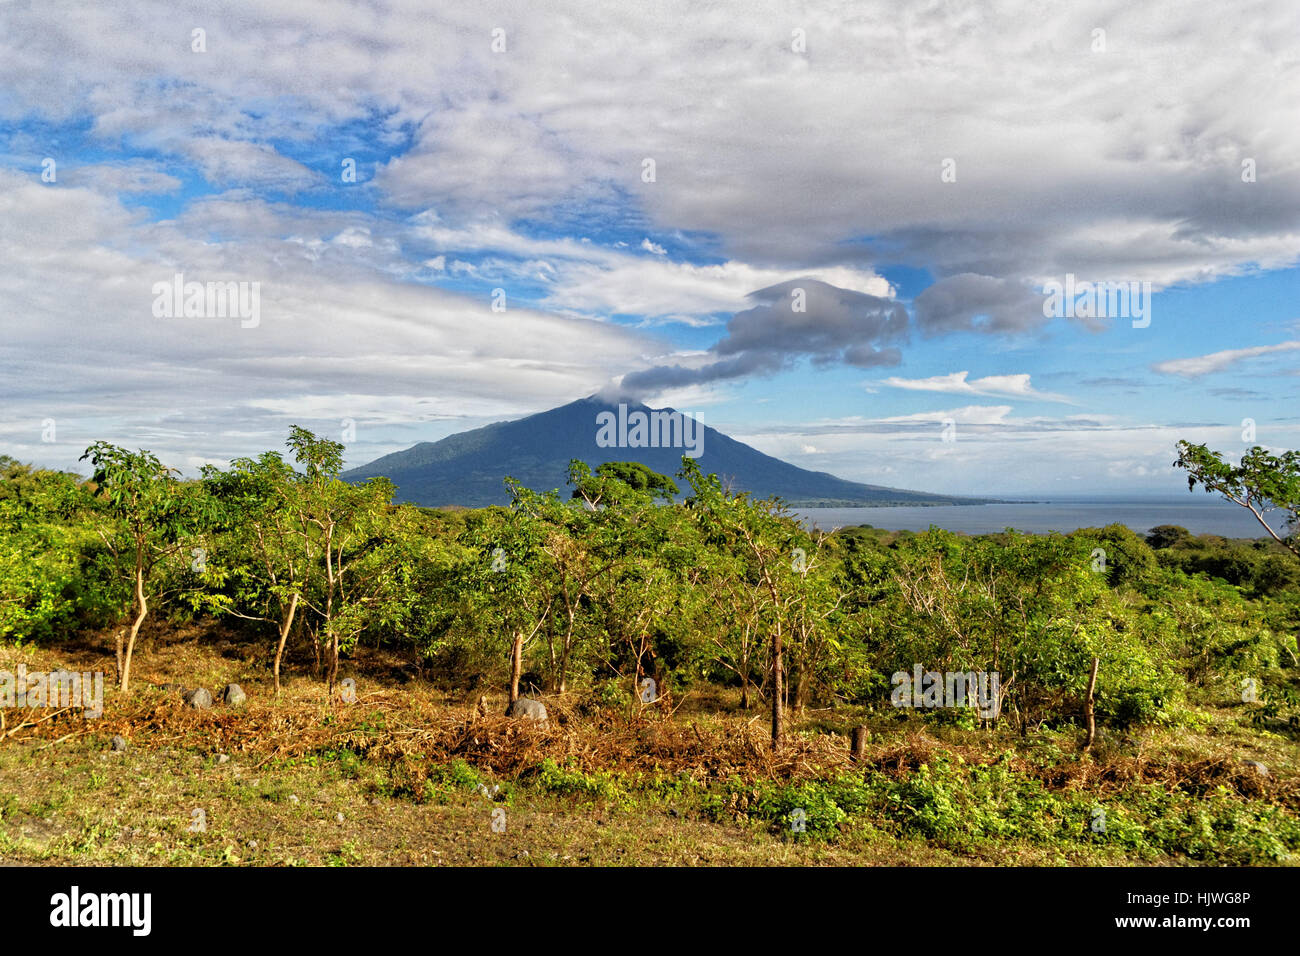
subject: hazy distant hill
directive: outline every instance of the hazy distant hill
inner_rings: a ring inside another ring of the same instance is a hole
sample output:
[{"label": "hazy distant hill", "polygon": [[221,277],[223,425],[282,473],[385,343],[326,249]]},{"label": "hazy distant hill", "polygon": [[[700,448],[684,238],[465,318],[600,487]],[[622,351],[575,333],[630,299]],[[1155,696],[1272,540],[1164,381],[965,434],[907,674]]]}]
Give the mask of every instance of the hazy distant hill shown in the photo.
[{"label": "hazy distant hill", "polygon": [[[594,466],[607,461],[636,461],[671,477],[679,470],[683,447],[600,447],[597,443],[598,417],[603,411],[618,417],[618,405],[592,397],[514,421],[500,422],[392,453],[344,474],[351,482],[384,475],[397,484],[399,500],[423,505],[480,507],[509,501],[502,479],[508,475],[535,490],[566,489],[567,462],[576,457]],[[708,426],[696,425],[705,429],[699,465],[707,473],[715,473],[735,490],[749,491],[760,497],[778,495],[794,506],[861,506],[983,503],[991,499],[964,498],[857,483],[822,472],[812,472],[764,454]],[[626,413],[672,412],[630,402]]]}]

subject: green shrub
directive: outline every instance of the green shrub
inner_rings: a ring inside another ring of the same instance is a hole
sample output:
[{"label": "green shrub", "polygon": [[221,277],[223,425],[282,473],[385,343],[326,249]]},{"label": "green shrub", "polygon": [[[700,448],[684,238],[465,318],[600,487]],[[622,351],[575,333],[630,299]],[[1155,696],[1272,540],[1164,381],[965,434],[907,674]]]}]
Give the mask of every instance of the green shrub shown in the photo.
[{"label": "green shrub", "polygon": [[613,799],[622,796],[624,791],[612,773],[602,772],[591,774],[566,766],[560,766],[551,758],[546,758],[536,769],[536,783],[542,789],[555,794],[564,795],[578,795],[592,798]]}]

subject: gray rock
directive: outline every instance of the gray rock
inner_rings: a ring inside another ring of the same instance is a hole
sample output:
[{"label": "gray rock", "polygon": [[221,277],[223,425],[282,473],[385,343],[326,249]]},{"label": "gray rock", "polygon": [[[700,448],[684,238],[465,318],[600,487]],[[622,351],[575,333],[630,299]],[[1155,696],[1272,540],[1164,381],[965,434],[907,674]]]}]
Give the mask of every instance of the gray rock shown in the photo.
[{"label": "gray rock", "polygon": [[112,751],[117,752],[123,752],[127,750],[128,745],[126,739],[119,735],[115,735],[112,739],[111,744]]},{"label": "gray rock", "polygon": [[1256,771],[1261,777],[1269,777],[1270,773],[1266,765],[1260,762],[1247,760],[1243,763],[1248,767]]},{"label": "gray rock", "polygon": [[183,696],[186,704],[193,709],[200,710],[205,710],[213,707],[213,699],[211,693],[204,688],[198,688],[196,689],[183,692]]},{"label": "gray rock", "polygon": [[522,697],[515,700],[508,709],[507,713],[509,717],[535,720],[541,723],[549,722],[546,707],[538,701]]},{"label": "gray rock", "polygon": [[227,685],[221,693],[221,697],[225,704],[229,706],[240,706],[247,700],[247,696],[240,686],[232,683]]}]

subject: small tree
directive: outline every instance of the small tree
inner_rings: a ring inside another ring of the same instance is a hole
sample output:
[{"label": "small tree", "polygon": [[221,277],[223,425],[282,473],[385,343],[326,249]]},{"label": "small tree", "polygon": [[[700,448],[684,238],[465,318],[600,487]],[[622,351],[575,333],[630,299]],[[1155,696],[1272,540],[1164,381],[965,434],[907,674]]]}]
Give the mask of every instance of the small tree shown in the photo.
[{"label": "small tree", "polygon": [[796,712],[801,712],[808,703],[814,682],[828,661],[842,649],[832,622],[847,594],[847,590],[833,576],[830,561],[824,559],[825,533],[818,533],[816,537],[800,535],[794,541],[802,557],[792,563],[792,597],[788,603],[787,639],[791,663],[791,680],[793,705]]},{"label": "small tree", "polygon": [[102,441],[90,446],[80,460],[90,459],[94,468],[91,507],[103,519],[97,531],[121,574],[130,580],[134,613],[125,644],[119,631],[116,641],[117,670],[122,693],[128,692],[133,653],[137,637],[150,609],[150,600],[154,595],[155,569],[161,562],[180,553],[185,535],[199,524],[203,511],[198,498],[176,480],[173,472],[148,451],[133,452]]},{"label": "small tree", "polygon": [[113,609],[114,595],[95,578],[91,545],[99,542],[86,520],[67,520],[83,505],[82,479],[75,474],[35,469],[0,454],[0,642],[42,641],[71,631],[88,616],[97,617],[96,611]]},{"label": "small tree", "polygon": [[689,562],[676,532],[681,524],[676,509],[661,507],[678,492],[673,480],[637,462],[606,462],[592,474],[584,462],[572,460],[567,479],[575,488],[572,498],[584,500],[586,509],[568,509],[566,522],[573,547],[550,550],[559,576],[561,599],[567,620],[561,654],[560,688],[564,686],[572,650],[575,615],[580,607],[590,607],[592,643],[599,644],[607,665],[616,673],[622,673],[617,661],[624,658],[630,665],[633,690],[640,690],[647,669],[655,674],[656,686],[662,684],[654,638],[678,600],[683,569]]},{"label": "small tree", "polygon": [[1155,550],[1161,550],[1176,547],[1192,540],[1192,535],[1185,527],[1174,525],[1160,525],[1149,529],[1145,539],[1148,546]]},{"label": "small tree", "polygon": [[[1177,445],[1179,456],[1174,465],[1188,471],[1188,486],[1191,491],[1199,484],[1209,493],[1217,493],[1227,500],[1247,509],[1275,541],[1300,559],[1300,546],[1295,535],[1300,528],[1300,451],[1287,451],[1275,456],[1260,446],[1255,446],[1243,456],[1239,465],[1235,466],[1224,460],[1221,453],[1209,450],[1206,445],[1180,441]],[[1287,513],[1284,522],[1285,536],[1280,536],[1268,523],[1264,516],[1275,509]]]},{"label": "small tree", "polygon": [[584,500],[589,507],[606,506],[623,503],[646,504],[655,500],[671,501],[679,489],[672,479],[637,462],[607,462],[598,466],[594,474],[585,463],[577,459],[571,459],[568,471],[568,483],[575,486],[571,498]]},{"label": "small tree", "polygon": [[317,615],[316,642],[328,652],[327,679],[331,693],[336,682],[341,652],[350,647],[377,613],[382,618],[387,610],[380,606],[393,593],[387,586],[390,571],[389,509],[395,488],[387,478],[374,478],[359,486],[341,481],[344,446],[295,425],[287,441],[303,473],[295,477],[295,491],[288,506],[293,509],[295,531],[303,540],[302,549],[312,563],[310,590],[303,594],[302,603]]},{"label": "small tree", "polygon": [[230,566],[224,591],[211,599],[217,610],[247,620],[266,622],[276,627],[277,641],[273,665],[274,690],[278,696],[283,653],[301,601],[314,572],[313,540],[300,505],[301,478],[276,452],[268,452],[255,459],[234,459],[228,472],[210,466],[204,469],[204,482],[219,507],[230,559],[220,563]]},{"label": "small tree", "polygon": [[699,523],[709,544],[724,551],[743,556],[745,561],[736,571],[752,584],[748,598],[754,603],[757,618],[770,634],[771,733],[773,749],[779,749],[783,743],[785,692],[785,644],[801,583],[794,580],[806,570],[795,549],[803,537],[778,499],[750,500],[746,494],[733,494],[723,489],[716,475],[704,475],[695,460],[684,456],[680,476],[690,484],[693,493],[687,501],[688,507]]},{"label": "small tree", "polygon": [[[518,699],[524,651],[548,623],[555,602],[548,559],[542,548],[546,538],[546,524],[528,508],[491,508],[464,533],[463,542],[475,550],[476,557],[464,567],[459,583],[470,619],[490,632],[504,632],[510,635],[508,699],[511,704]],[[510,479],[506,480],[517,500],[524,489]]]}]

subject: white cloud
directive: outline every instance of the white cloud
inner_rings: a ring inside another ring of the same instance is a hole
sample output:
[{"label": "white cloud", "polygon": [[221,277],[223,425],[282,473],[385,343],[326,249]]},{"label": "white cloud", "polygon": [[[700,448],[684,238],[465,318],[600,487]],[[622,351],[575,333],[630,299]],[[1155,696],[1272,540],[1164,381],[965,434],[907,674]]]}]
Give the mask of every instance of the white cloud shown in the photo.
[{"label": "white cloud", "polygon": [[496,253],[488,263],[501,278],[535,278],[539,259],[547,263],[546,290],[541,303],[546,308],[602,316],[613,314],[644,316],[654,320],[705,324],[716,314],[733,312],[748,305],[747,298],[754,291],[804,276],[819,279],[841,288],[887,298],[895,293],[889,282],[870,269],[847,266],[830,266],[798,271],[779,267],[765,267],[737,261],[701,265],[671,260],[666,254],[647,257],[616,247],[605,247],[577,238],[532,238],[495,221],[478,221],[455,228],[430,212],[414,218],[409,236],[443,255]]},{"label": "white cloud", "polygon": [[157,163],[147,160],[135,159],[126,161],[77,166],[65,166],[59,170],[59,180],[66,186],[78,187],[83,186],[110,196],[138,194],[162,194],[173,193],[181,187],[181,181],[168,173]]},{"label": "white cloud", "polygon": [[[1034,6],[941,5],[900,11],[884,0],[854,5],[756,0],[744,9],[674,0],[654,5],[494,2],[433,10],[420,0],[396,0],[360,16],[343,0],[226,11],[196,4],[141,0],[62,15],[57,7],[8,8],[0,42],[0,117],[94,118],[94,134],[187,157],[216,181],[304,189],[320,177],[268,144],[309,141],[322,130],[364,120],[379,146],[410,147],[378,167],[364,186],[403,210],[438,209],[459,219],[610,213],[674,234],[716,236],[720,258],[792,269],[870,261],[873,241],[943,277],[965,273],[1018,282],[1065,274],[1190,283],[1297,261],[1300,184],[1288,171],[1300,147],[1300,126],[1292,122],[1297,78],[1289,69],[1295,10],[1288,0],[1266,0],[1235,17],[1169,0],[1127,7],[1105,3]],[[189,52],[190,22],[207,24],[208,54]],[[790,50],[790,23],[807,30],[807,53]],[[508,52],[492,53],[489,25],[507,30]],[[1104,21],[1109,50],[1091,52],[1091,30]],[[353,140],[325,146],[332,172]],[[1257,182],[1243,183],[1244,159],[1258,162]],[[955,160],[956,182],[939,179],[944,159]],[[644,159],[656,161],[654,182],[641,179]],[[52,77],[51,63],[77,65]]]},{"label": "white cloud", "polygon": [[[209,243],[186,234],[178,222],[151,223],[91,189],[49,186],[0,170],[0,260],[0,303],[21,321],[7,322],[5,347],[0,352],[0,398],[6,422],[0,435],[9,454],[71,468],[88,443],[99,437],[147,447],[171,461],[217,459],[279,446],[291,423],[335,429],[343,418],[355,418],[364,444],[348,451],[352,462],[368,461],[365,442],[393,441],[374,430],[400,421],[412,426],[407,443],[431,438],[429,423],[438,422],[443,435],[490,420],[519,416],[592,393],[617,370],[638,367],[664,347],[645,335],[611,324],[514,307],[496,314],[484,300],[402,281],[380,269],[390,252],[362,230],[327,230],[337,241],[263,238],[259,228],[240,241]],[[260,324],[242,329],[238,319],[159,319],[152,317],[153,285],[180,272],[191,281],[230,280],[260,284]],[[40,423],[50,417],[58,423],[56,444],[42,444]],[[352,258],[357,252],[379,256],[374,264]]]},{"label": "white cloud", "polygon": [[[1171,466],[1178,439],[1209,443],[1212,448],[1241,448],[1239,425],[1197,427],[1149,422],[1124,422],[1109,416],[1012,417],[1005,405],[982,410],[954,409],[880,418],[852,417],[757,428],[723,420],[709,423],[768,454],[852,480],[945,493],[983,495],[1037,495],[1061,486],[1062,476],[1070,476],[1076,493],[1108,493],[1120,496],[1161,491],[1173,497],[1187,493],[1185,477]],[[1300,426],[1276,426],[1277,440],[1289,447],[1300,445]],[[951,417],[957,424],[954,442],[943,442],[942,419]],[[815,445],[816,454],[800,456],[802,447]]]},{"label": "white cloud", "polygon": [[[0,363],[8,437],[16,453],[48,458],[33,424],[50,415],[61,421],[58,454],[85,438],[145,437],[194,461],[275,445],[291,416],[353,417],[377,427],[452,427],[478,415],[505,417],[569,399],[683,347],[594,319],[619,314],[700,325],[747,307],[746,295],[806,276],[868,296],[894,295],[875,267],[881,255],[949,281],[941,290],[984,288],[984,321],[1012,331],[1043,322],[1025,290],[1061,275],[1192,283],[1295,263],[1300,245],[1300,124],[1295,124],[1294,4],[1265,0],[1234,16],[1185,3],[1002,5],[753,0],[739,16],[735,4],[497,3],[432,7],[424,0],[395,0],[365,8],[339,0],[231,7],[176,0],[87,5],[71,18],[60,5],[6,4],[0,18],[0,119],[13,132],[0,174],[0,305],[9,317]],[[1169,455],[1169,433],[1011,417],[1009,405],[974,406],[871,423],[871,439],[841,450],[834,436],[802,439],[831,471],[931,469],[936,481],[1007,481],[1012,450],[1089,476],[1131,459],[1153,469]],[[262,282],[264,321],[247,335],[219,326],[152,324],[142,318],[151,282],[174,271]],[[1064,401],[1016,375],[971,379],[964,373],[888,386],[962,396]],[[416,284],[476,277],[540,287],[538,307],[492,314],[479,299]],[[228,192],[193,201],[163,224],[114,200],[176,193],[192,171]],[[1194,377],[1297,343],[1158,362],[1157,372]],[[47,130],[83,128],[88,155],[155,157],[75,167]],[[357,204],[378,203],[375,214],[336,208],[340,158],[358,157]],[[51,154],[61,162],[56,189],[34,183],[32,161]],[[933,415],[963,424],[959,443],[937,446]],[[323,201],[300,207],[261,199],[260,189]],[[208,54],[189,52],[192,25],[208,30]],[[792,25],[807,29],[807,54],[789,49]],[[1108,53],[1088,49],[1096,25],[1107,27]],[[939,312],[941,332],[979,317]],[[489,30],[506,29],[509,52],[493,54]],[[1258,182],[1241,181],[1243,159],[1258,162]],[[945,158],[955,160],[956,182],[939,180]],[[675,261],[648,235],[671,236]],[[656,162],[654,182],[642,180],[645,158]]]},{"label": "white cloud", "polygon": [[1237,349],[1225,350],[1200,356],[1162,361],[1152,365],[1152,370],[1159,373],[1194,378],[1220,371],[1242,361],[1260,356],[1300,349],[1300,339],[1271,345]]},{"label": "white cloud", "polygon": [[319,183],[322,179],[319,175],[296,161],[282,155],[272,147],[262,144],[213,136],[197,136],[184,141],[182,151],[199,169],[207,180],[216,186],[251,185],[295,192]]},{"label": "white cloud", "polygon": [[1011,406],[1004,405],[992,406],[973,405],[945,410],[921,412],[875,419],[876,424],[942,423],[946,420],[951,420],[959,424],[982,425],[994,425],[1003,424],[1012,410]]},{"label": "white cloud", "polygon": [[920,379],[909,379],[898,377],[890,377],[872,384],[908,390],[987,396],[1015,397],[1028,400],[1074,404],[1073,400],[1063,395],[1038,391],[1032,387],[1030,374],[1026,373],[990,376],[968,380],[968,371],[960,371],[949,374]]}]

